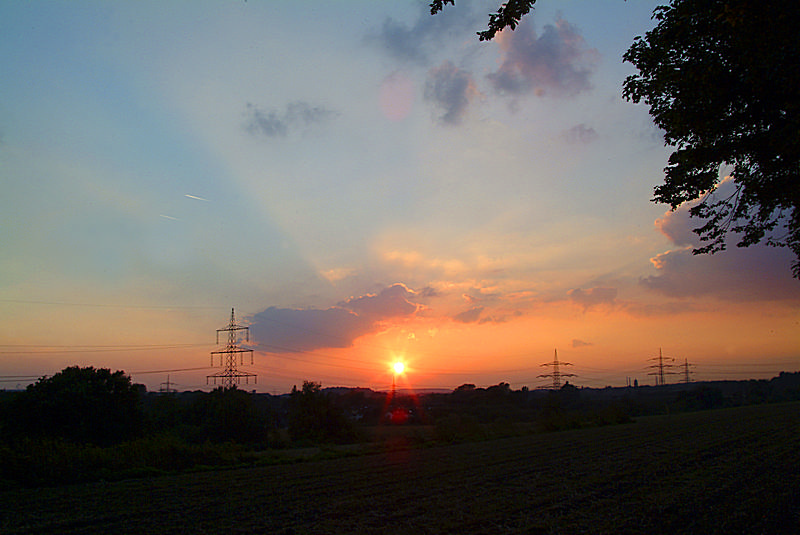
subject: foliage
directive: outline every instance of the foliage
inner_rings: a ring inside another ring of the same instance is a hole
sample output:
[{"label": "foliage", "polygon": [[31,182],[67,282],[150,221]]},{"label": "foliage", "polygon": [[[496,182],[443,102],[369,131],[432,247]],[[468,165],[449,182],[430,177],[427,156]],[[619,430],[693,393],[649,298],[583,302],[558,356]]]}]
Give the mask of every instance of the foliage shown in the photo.
[{"label": "foliage", "polygon": [[[739,247],[763,242],[775,246],[788,246],[799,259],[792,264],[794,276],[800,278],[800,131],[800,40],[796,29],[800,26],[800,2],[740,0],[673,0],[668,6],[657,7],[653,15],[659,24],[642,38],[637,38],[623,57],[640,71],[625,80],[623,96],[634,103],[645,102],[656,125],[665,131],[665,142],[675,147],[666,167],[664,184],[656,187],[654,201],[668,203],[672,208],[701,197],[701,201],[690,209],[690,214],[706,222],[695,231],[706,244],[693,252],[710,253],[725,249],[728,232],[740,234]],[[714,194],[722,168],[729,168],[735,189],[734,194],[718,199]]]},{"label": "foliage", "polygon": [[[449,393],[396,396],[390,405],[386,394],[365,389],[322,389],[320,384],[308,381],[285,397],[249,393],[235,388],[168,394],[149,393],[143,397],[121,372],[68,369],[19,393],[0,392],[0,486],[43,486],[147,476],[212,467],[284,463],[324,454],[338,456],[381,449],[403,450],[437,442],[474,442],[542,432],[594,427],[631,422],[633,417],[744,405],[800,400],[800,372],[782,374],[772,380],[730,381],[653,387],[590,389],[567,384],[559,390],[513,390],[504,382],[483,389],[467,383]],[[62,400],[73,412],[86,407],[69,397],[79,390],[85,398],[96,399],[98,389],[86,376],[96,379],[107,375],[122,379],[136,395],[137,432],[121,442],[118,434],[88,440],[82,421],[96,417],[98,430],[110,429],[100,420],[110,413],[65,416],[77,423],[72,435],[56,425],[51,430],[39,427],[62,414],[39,400],[45,390],[49,401]],[[381,418],[389,406],[405,408],[425,417],[410,417],[401,425],[388,425]],[[328,444],[358,442],[366,443],[342,448]],[[40,420],[30,419],[36,410],[43,410]]]},{"label": "foliage", "polygon": [[320,383],[304,380],[301,391],[293,387],[290,399],[288,426],[289,435],[294,440],[308,440],[314,442],[350,442],[355,440],[357,434],[354,426],[345,416],[344,412],[334,404],[333,399],[327,394],[322,392]]},{"label": "foliage", "polygon": [[85,442],[102,445],[114,444],[137,436],[142,430],[142,416],[139,404],[141,391],[124,372],[75,366],[66,368],[51,377],[43,377],[12,400],[7,423],[5,429],[10,436],[32,436],[57,437],[77,442]]},{"label": "foliage", "polygon": [[202,442],[207,440],[215,443],[232,442],[257,444],[266,442],[268,427],[268,417],[265,411],[258,409],[254,402],[254,396],[235,387],[229,388],[218,387],[208,394],[203,393],[197,396],[185,411],[184,422],[192,427],[186,434],[188,439],[193,442]]},{"label": "foliage", "polygon": [[[488,41],[493,39],[497,33],[507,27],[514,30],[523,16],[529,13],[536,1],[537,0],[509,0],[498,8],[497,13],[489,15],[489,20],[487,29],[477,33],[480,41]],[[433,0],[430,5],[431,16],[442,10],[446,4],[455,5],[454,0]]]}]

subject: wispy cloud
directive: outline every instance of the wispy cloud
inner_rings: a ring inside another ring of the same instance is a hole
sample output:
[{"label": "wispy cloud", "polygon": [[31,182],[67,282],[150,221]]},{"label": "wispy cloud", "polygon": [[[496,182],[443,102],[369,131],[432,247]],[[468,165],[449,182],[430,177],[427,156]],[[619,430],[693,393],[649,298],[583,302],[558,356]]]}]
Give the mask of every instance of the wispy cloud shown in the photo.
[{"label": "wispy cloud", "polygon": [[400,22],[390,17],[385,19],[378,33],[370,35],[366,38],[367,42],[376,45],[391,57],[402,62],[428,66],[432,54],[441,44],[454,39],[460,39],[465,33],[469,35],[469,30],[476,25],[478,19],[475,13],[464,2],[447,10],[446,14],[431,17],[427,5],[421,4],[417,17],[412,24]]},{"label": "wispy cloud", "polygon": [[209,199],[207,199],[202,197],[189,194],[188,194],[183,195],[187,198],[188,198],[201,201],[210,202]]},{"label": "wispy cloud", "polygon": [[283,110],[265,110],[254,104],[247,103],[245,113],[245,130],[254,135],[260,135],[271,138],[280,137],[286,137],[297,129],[302,129],[326,123],[339,114],[321,105],[313,105],[300,101],[288,103]]},{"label": "wispy cloud", "polygon": [[503,52],[503,61],[497,72],[487,75],[490,81],[497,92],[513,95],[533,93],[538,96],[563,97],[572,97],[591,88],[590,78],[599,59],[598,51],[588,46],[576,27],[565,20],[559,19],[553,24],[546,25],[541,35],[537,35],[532,25],[531,18],[523,20],[515,31],[503,31],[498,35],[497,40]]},{"label": "wispy cloud", "polygon": [[588,144],[598,139],[599,136],[594,128],[581,123],[563,132],[561,138],[566,142],[570,144]]},{"label": "wispy cloud", "polygon": [[466,114],[471,101],[479,95],[472,76],[469,72],[459,69],[449,61],[446,61],[439,66],[431,69],[428,74],[423,97],[444,112],[438,119],[443,125],[458,125]]},{"label": "wispy cloud", "polygon": [[480,306],[476,306],[469,309],[454,316],[453,319],[458,322],[463,323],[473,323],[478,322],[483,311],[484,307]]},{"label": "wispy cloud", "polygon": [[604,287],[595,287],[585,290],[578,288],[570,290],[567,293],[571,301],[576,304],[583,307],[584,310],[600,305],[610,305],[614,304],[618,291],[616,288]]}]

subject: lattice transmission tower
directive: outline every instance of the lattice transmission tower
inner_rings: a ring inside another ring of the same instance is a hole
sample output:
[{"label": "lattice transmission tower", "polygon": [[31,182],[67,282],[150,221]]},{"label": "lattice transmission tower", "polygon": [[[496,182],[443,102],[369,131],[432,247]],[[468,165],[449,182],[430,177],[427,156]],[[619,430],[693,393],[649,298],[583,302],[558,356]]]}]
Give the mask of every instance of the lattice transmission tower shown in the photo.
[{"label": "lattice transmission tower", "polygon": [[692,382],[691,377],[691,373],[690,367],[694,366],[696,365],[688,362],[686,358],[683,364],[679,365],[683,370],[681,373],[683,377],[682,380],[683,383],[688,383]]},{"label": "lattice transmission tower", "polygon": [[159,392],[169,394],[176,393],[177,389],[173,387],[177,384],[170,381],[170,377],[171,376],[167,375],[167,381],[160,384]]},{"label": "lattice transmission tower", "polygon": [[251,358],[251,366],[253,362],[253,350],[242,348],[237,345],[240,332],[244,330],[245,340],[249,343],[249,327],[238,324],[235,318],[234,310],[232,307],[229,325],[216,331],[217,335],[216,343],[219,344],[220,332],[227,332],[227,346],[223,349],[211,352],[211,366],[214,366],[215,355],[220,355],[220,365],[224,368],[219,372],[207,376],[207,383],[211,379],[216,386],[218,378],[224,388],[233,388],[240,383],[243,377],[246,385],[251,377],[256,382],[256,374],[238,370],[237,365],[237,360],[243,365],[245,353],[249,353]]},{"label": "lattice transmission tower", "polygon": [[560,366],[571,366],[571,363],[563,362],[559,362],[557,354],[557,348],[554,351],[554,358],[553,362],[541,364],[541,366],[552,366],[552,373],[539,375],[540,378],[552,378],[552,390],[559,390],[562,386],[561,379],[564,377],[574,377],[577,375],[570,373],[562,373],[560,370]]},{"label": "lattice transmission tower", "polygon": [[670,363],[674,361],[674,359],[670,357],[664,357],[661,348],[659,348],[659,356],[648,360],[657,361],[657,363],[648,367],[653,368],[656,370],[647,374],[655,376],[655,382],[656,386],[665,384],[665,374],[673,374],[674,372],[667,370],[666,372],[664,368],[670,368],[674,365]]}]

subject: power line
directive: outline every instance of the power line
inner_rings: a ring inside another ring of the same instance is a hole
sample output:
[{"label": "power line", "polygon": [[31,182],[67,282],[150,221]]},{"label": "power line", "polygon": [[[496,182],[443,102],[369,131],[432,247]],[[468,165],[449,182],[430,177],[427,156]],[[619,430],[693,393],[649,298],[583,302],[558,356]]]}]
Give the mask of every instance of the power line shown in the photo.
[{"label": "power line", "polygon": [[142,309],[159,309],[163,310],[178,309],[220,309],[220,306],[204,305],[134,305],[118,304],[96,303],[88,303],[61,301],[54,301],[32,300],[4,298],[0,298],[0,302],[23,304],[48,305],[53,306],[63,306],[86,307],[109,308]]},{"label": "power line", "polygon": [[199,367],[187,368],[173,369],[151,370],[130,372],[130,375],[160,374],[166,373],[170,373],[192,371],[202,371],[212,369],[215,367],[209,366],[205,367]]},{"label": "power line", "polygon": [[166,344],[163,345],[129,346],[121,345],[99,346],[85,346],[81,345],[67,346],[53,346],[47,345],[35,346],[31,345],[27,346],[18,346],[8,345],[0,347],[39,347],[44,349],[34,350],[14,350],[0,351],[0,355],[33,354],[51,354],[74,353],[96,353],[115,352],[138,351],[155,351],[167,349],[185,349],[195,347],[207,347],[211,344]]}]

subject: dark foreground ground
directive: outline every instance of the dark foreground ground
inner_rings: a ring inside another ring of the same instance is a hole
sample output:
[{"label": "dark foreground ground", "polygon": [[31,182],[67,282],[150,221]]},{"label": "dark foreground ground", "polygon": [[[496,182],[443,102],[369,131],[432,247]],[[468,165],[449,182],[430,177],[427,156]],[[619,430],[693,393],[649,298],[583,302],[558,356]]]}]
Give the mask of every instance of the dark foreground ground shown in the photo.
[{"label": "dark foreground ground", "polygon": [[800,534],[800,403],[748,407],[642,419],[633,424],[421,449],[396,449],[382,453],[284,465],[55,488],[0,492],[0,533],[285,533],[399,533],[427,534],[454,533],[595,533]]}]

